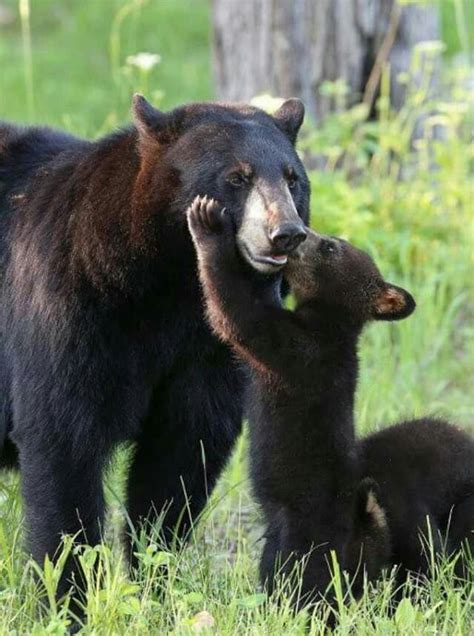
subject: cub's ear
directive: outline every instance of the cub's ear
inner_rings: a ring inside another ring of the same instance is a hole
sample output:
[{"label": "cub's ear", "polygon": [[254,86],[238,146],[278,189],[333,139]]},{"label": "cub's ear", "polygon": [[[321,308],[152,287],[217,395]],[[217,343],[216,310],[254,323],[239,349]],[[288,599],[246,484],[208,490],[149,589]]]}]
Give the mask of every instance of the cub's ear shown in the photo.
[{"label": "cub's ear", "polygon": [[357,501],[357,513],[360,521],[367,523],[368,522],[379,528],[385,528],[387,525],[386,514],[380,502],[380,488],[377,482],[370,477],[366,477],[359,484],[356,495]]},{"label": "cub's ear", "polygon": [[415,300],[407,291],[400,287],[387,283],[385,283],[383,288],[379,291],[373,305],[372,316],[375,320],[385,320],[389,321],[398,320],[408,317],[414,310],[416,306]]},{"label": "cub's ear", "polygon": [[305,113],[305,108],[303,102],[296,98],[290,98],[283,103],[273,116],[278,126],[287,136],[294,145],[300,128],[303,122]]},{"label": "cub's ear", "polygon": [[133,120],[141,138],[155,136],[164,130],[169,124],[169,115],[160,111],[155,108],[141,95],[137,93],[133,95],[132,108]]}]

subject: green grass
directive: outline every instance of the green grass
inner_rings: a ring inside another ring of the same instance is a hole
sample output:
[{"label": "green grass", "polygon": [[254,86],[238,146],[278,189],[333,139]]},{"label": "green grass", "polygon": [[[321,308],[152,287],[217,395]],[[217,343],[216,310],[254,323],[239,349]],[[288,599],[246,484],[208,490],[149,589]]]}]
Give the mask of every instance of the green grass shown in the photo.
[{"label": "green grass", "polygon": [[437,0],[440,12],[440,16],[443,39],[446,45],[446,52],[448,56],[454,55],[463,49],[467,52],[468,48],[472,56],[474,40],[474,4],[469,0]]},{"label": "green grass", "polygon": [[[381,123],[365,123],[358,109],[330,119],[322,130],[306,129],[301,145],[303,153],[319,153],[331,159],[326,169],[312,173],[312,224],[320,230],[344,236],[373,253],[387,278],[410,289],[418,301],[417,312],[404,323],[371,325],[361,345],[362,367],[357,402],[358,429],[362,435],[402,418],[429,413],[443,415],[472,431],[474,420],[473,256],[474,252],[472,153],[468,138],[472,118],[466,106],[468,97],[461,78],[452,73],[447,76],[449,99],[437,104],[428,123],[444,123],[445,140],[431,143],[417,142],[415,152],[410,151],[410,134],[423,106],[419,93],[411,94],[405,109],[397,116],[385,109],[386,95],[381,100]],[[29,115],[20,20],[0,29],[0,118],[55,124],[77,133],[95,136],[126,119],[130,94],[147,86],[149,95],[163,91],[161,104],[167,108],[181,102],[210,97],[208,6],[204,1],[125,2],[116,0],[33,0],[31,16],[33,112]],[[198,612],[207,611],[216,623],[207,633],[232,634],[304,634],[308,619],[312,635],[322,633],[325,606],[312,617],[291,614],[287,599],[278,604],[265,598],[257,586],[257,570],[261,529],[258,511],[251,497],[246,466],[247,439],[243,436],[188,547],[170,553],[161,551],[155,532],[143,539],[142,570],[136,582],[127,578],[118,539],[124,520],[123,487],[127,452],[121,451],[108,477],[106,490],[110,511],[106,545],[87,549],[82,558],[89,584],[86,602],[89,621],[84,634],[194,634]],[[443,561],[434,567],[433,580],[426,586],[405,591],[405,599],[392,616],[388,610],[393,589],[389,580],[382,581],[359,601],[340,608],[338,634],[432,634],[467,635],[473,631],[472,589],[459,590],[454,584],[451,563]],[[33,575],[35,567],[22,550],[20,480],[11,474],[0,481],[0,634],[64,634],[68,620],[67,605],[51,606]],[[145,78],[126,66],[126,57],[141,51],[162,54],[162,62]],[[460,49],[453,23],[453,3],[447,0],[441,10],[450,55]],[[60,569],[47,564],[43,576],[44,586],[52,599]],[[94,561],[103,574],[102,582],[92,575]],[[169,573],[166,579],[159,575],[165,563]],[[16,1],[5,3],[16,11]]]},{"label": "green grass", "polygon": [[[17,11],[18,0],[1,0],[18,15],[12,25],[0,29],[0,118],[26,122],[38,122],[65,127],[80,134],[95,135],[127,119],[132,92],[143,88],[135,71],[126,65],[126,57],[143,51],[160,54],[163,61],[151,71],[149,97],[153,97],[153,85],[164,94],[160,106],[167,108],[186,101],[211,98],[208,8],[206,0],[161,0],[157,1],[91,0],[80,2],[73,0],[31,0],[31,27],[33,52],[34,110],[32,117],[28,112],[27,93],[24,80],[23,45],[20,35],[20,18]],[[120,47],[118,61],[110,49],[117,40],[118,35]]]}]

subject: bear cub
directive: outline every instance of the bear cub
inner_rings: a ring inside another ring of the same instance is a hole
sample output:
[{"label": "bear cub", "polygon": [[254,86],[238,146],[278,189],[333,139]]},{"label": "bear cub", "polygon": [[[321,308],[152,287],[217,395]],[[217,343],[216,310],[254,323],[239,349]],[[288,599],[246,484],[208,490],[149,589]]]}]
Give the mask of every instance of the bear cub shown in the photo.
[{"label": "bear cub", "polygon": [[264,513],[267,529],[260,569],[262,582],[272,591],[276,572],[289,575],[298,563],[304,564],[296,606],[300,606],[329,591],[332,576],[328,565],[331,550],[336,552],[340,566],[354,578],[353,593],[360,593],[364,569],[369,579],[377,578],[384,566],[399,565],[401,570],[428,571],[419,533],[426,529],[427,517],[436,534],[449,532],[449,549],[456,550],[472,531],[474,516],[474,443],[465,433],[439,420],[408,421],[356,442],[354,424],[354,400],[358,370],[357,343],[365,324],[372,320],[397,320],[410,316],[416,305],[408,291],[386,282],[369,256],[341,239],[320,236],[311,231],[303,244],[288,259],[285,275],[298,303],[294,313],[282,308],[278,297],[256,293],[258,274],[243,263],[237,251],[232,216],[211,199],[198,197],[188,211],[188,223],[195,243],[207,317],[213,331],[250,365],[252,376],[248,408],[251,444],[251,476],[255,493]]}]

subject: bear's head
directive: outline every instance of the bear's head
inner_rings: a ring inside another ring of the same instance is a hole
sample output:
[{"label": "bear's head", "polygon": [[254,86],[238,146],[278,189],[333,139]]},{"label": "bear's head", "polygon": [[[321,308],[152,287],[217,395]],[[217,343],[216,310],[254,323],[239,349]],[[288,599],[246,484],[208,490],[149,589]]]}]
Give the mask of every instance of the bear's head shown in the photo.
[{"label": "bear's head", "polygon": [[351,534],[346,547],[345,562],[345,568],[350,578],[352,594],[357,598],[361,596],[365,578],[369,581],[375,581],[380,577],[382,570],[390,565],[392,554],[392,541],[386,513],[381,502],[381,493],[378,483],[370,477],[366,477],[358,485],[355,497],[354,522]]},{"label": "bear's head", "polygon": [[204,194],[221,202],[231,215],[235,224],[238,247],[244,259],[256,270],[267,274],[277,272],[286,264],[288,255],[305,239],[309,210],[309,186],[306,173],[294,147],[297,135],[304,117],[304,105],[297,99],[287,100],[273,116],[249,105],[209,103],[190,104],[166,113],[158,111],[141,96],[135,95],[133,107],[134,122],[138,133],[138,145],[143,167],[156,173],[155,182],[161,181],[161,188],[173,189],[172,204],[177,211],[181,210],[184,224],[186,209],[197,195]]},{"label": "bear's head", "polygon": [[320,315],[326,315],[335,322],[348,319],[352,322],[362,325],[369,320],[399,320],[408,316],[415,310],[415,302],[412,296],[404,289],[386,282],[370,256],[342,239],[320,235],[308,230],[306,240],[290,257],[283,274],[290,285],[298,304],[314,303]]}]

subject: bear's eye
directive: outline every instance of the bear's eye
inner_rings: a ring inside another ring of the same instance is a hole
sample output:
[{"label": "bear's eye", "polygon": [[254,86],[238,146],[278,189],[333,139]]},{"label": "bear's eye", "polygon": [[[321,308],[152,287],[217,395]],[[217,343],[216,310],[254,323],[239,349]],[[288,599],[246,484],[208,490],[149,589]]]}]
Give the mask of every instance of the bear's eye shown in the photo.
[{"label": "bear's eye", "polygon": [[319,250],[323,256],[327,257],[332,255],[332,254],[336,252],[337,246],[336,247],[336,242],[330,239],[322,239],[319,246]]},{"label": "bear's eye", "polygon": [[245,175],[241,173],[231,173],[233,174],[229,175],[227,179],[228,183],[234,187],[242,187],[242,186],[247,184],[248,182],[248,177]]},{"label": "bear's eye", "polygon": [[293,173],[290,173],[287,177],[287,184],[289,188],[289,189],[293,189],[296,187],[298,180],[297,176]]}]

